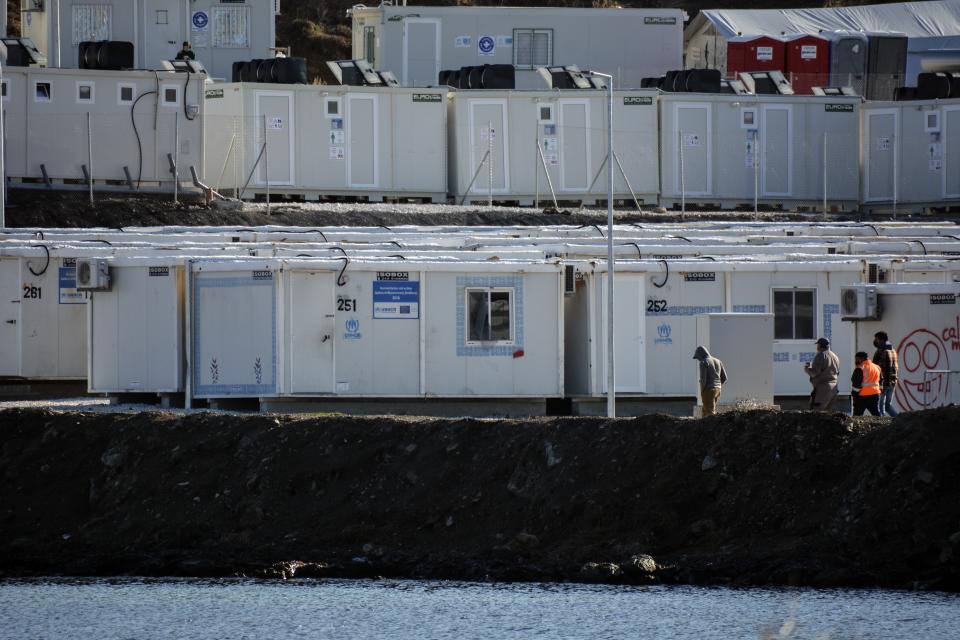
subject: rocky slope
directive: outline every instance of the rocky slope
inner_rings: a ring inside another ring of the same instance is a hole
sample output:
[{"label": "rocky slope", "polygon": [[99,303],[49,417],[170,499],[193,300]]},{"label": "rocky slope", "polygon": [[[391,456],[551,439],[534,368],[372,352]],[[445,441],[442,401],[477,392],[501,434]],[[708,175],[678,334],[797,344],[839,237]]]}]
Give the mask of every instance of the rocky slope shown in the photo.
[{"label": "rocky slope", "polygon": [[960,408],[947,408],[894,419],[853,419],[840,414],[752,412],[727,414],[700,421],[660,416],[613,420],[572,418],[504,421],[380,418],[142,414],[127,415],[8,410],[0,415],[0,576],[35,574],[111,575],[414,576],[476,579],[842,585],[959,589],[960,578]]}]

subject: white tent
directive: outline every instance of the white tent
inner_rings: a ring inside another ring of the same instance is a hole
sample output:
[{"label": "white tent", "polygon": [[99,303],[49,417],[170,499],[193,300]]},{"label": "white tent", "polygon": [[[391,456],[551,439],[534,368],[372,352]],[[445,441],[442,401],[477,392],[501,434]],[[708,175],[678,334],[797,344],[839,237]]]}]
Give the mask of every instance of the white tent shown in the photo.
[{"label": "white tent", "polygon": [[909,41],[907,68],[908,83],[915,83],[917,73],[928,67],[931,71],[939,63],[955,62],[960,66],[960,0],[937,0],[931,1],[829,8],[750,10],[740,9],[704,10],[693,19],[685,31],[685,43],[688,53],[687,66],[697,66],[696,60],[690,60],[691,48],[706,35],[725,40],[740,35],[816,34],[822,31],[859,31],[877,33],[894,33],[906,35]]}]

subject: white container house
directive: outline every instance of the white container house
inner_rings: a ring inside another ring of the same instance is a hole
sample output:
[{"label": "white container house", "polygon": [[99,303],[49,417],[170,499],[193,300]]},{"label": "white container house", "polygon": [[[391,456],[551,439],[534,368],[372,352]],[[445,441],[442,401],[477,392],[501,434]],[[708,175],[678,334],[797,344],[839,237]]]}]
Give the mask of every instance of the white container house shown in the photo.
[{"label": "white container house", "polygon": [[[600,90],[574,90],[508,91],[462,90],[451,93],[449,124],[450,169],[450,192],[457,202],[517,201],[521,204],[551,204],[551,188],[559,201],[578,201],[591,204],[607,198],[607,92]],[[655,204],[658,192],[657,123],[658,92],[647,90],[614,92],[614,198],[632,207],[634,194],[641,204]]]},{"label": "white container house", "polygon": [[859,98],[795,96],[704,94],[663,94],[660,104],[661,204],[667,207],[678,207],[684,202],[724,207],[751,206],[755,203],[790,208],[801,207],[822,207],[825,198],[828,206],[853,211],[859,201]]}]

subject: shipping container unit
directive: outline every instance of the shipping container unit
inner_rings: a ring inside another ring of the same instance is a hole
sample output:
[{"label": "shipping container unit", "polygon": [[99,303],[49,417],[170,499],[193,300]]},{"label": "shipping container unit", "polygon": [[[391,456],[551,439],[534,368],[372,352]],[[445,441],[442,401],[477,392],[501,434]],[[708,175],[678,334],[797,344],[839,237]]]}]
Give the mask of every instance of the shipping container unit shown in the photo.
[{"label": "shipping container unit", "polygon": [[812,35],[801,34],[785,35],[785,74],[796,95],[812,95],[812,88],[829,86],[830,70],[830,41],[824,38]]},{"label": "shipping container unit", "polygon": [[830,41],[830,66],[829,87],[852,87],[857,95],[865,96],[867,89],[867,61],[869,49],[867,35],[858,31],[831,31],[818,34]]},{"label": "shipping container unit", "polygon": [[204,152],[204,74],[138,71],[103,71],[39,68],[5,68],[3,76],[6,146],[6,173],[14,186],[36,185],[63,188],[87,188],[91,176],[97,189],[130,190],[134,188],[173,190],[173,165],[178,162],[181,188],[192,186],[191,169],[202,172]]},{"label": "shipping container unit", "polygon": [[848,97],[746,96],[695,94],[663,95],[660,100],[661,205],[670,208],[692,203],[700,206],[752,208],[755,204],[792,209],[800,207],[822,209],[826,200],[827,209],[854,210],[859,204],[859,125],[860,99]]},{"label": "shipping container unit", "polygon": [[170,404],[174,394],[183,394],[185,376],[184,315],[185,258],[119,258],[109,260],[110,289],[90,291],[87,306],[87,391],[115,396],[147,393],[160,395],[166,404]]},{"label": "shipping container unit", "polygon": [[246,2],[207,0],[59,0],[53,2],[38,0],[21,1],[21,28],[23,36],[31,38],[46,55],[49,67],[79,68],[84,65],[78,54],[80,42],[119,41],[131,45],[132,51],[127,68],[158,69],[163,61],[172,60],[181,48],[182,42],[189,41],[197,58],[215,78],[230,78],[231,64],[237,60],[273,56],[275,44],[275,15],[279,13],[280,0],[263,0]]},{"label": "shipping container unit", "polygon": [[783,38],[760,35],[743,35],[731,38],[727,42],[727,78],[734,78],[739,72],[786,71],[786,45]]},{"label": "shipping container unit", "polygon": [[[450,192],[456,202],[513,201],[523,205],[552,203],[553,195],[559,201],[593,204],[607,200],[607,92],[590,90],[550,91],[460,91],[452,93],[449,112],[449,158]],[[656,203],[658,190],[657,115],[658,92],[649,90],[614,92],[614,200],[634,206],[634,195],[641,205]]]},{"label": "shipping container unit", "polygon": [[379,398],[386,412],[543,413],[545,399],[563,397],[563,346],[561,266],[555,262],[441,262],[388,259],[360,261],[345,258],[339,261],[307,260],[200,261],[193,264],[190,287],[191,397],[219,403],[236,398],[259,399],[261,407],[273,409],[322,405],[345,411],[369,412]]},{"label": "shipping container unit", "polygon": [[577,65],[582,69],[593,69],[612,75],[616,87],[639,87],[642,78],[663,75],[667,70],[683,68],[683,24],[687,14],[677,9],[595,9],[589,8],[394,6],[384,3],[377,7],[357,5],[351,10],[353,59],[364,59],[376,69],[393,73],[404,86],[425,87],[438,85],[440,71],[487,64],[507,64],[516,67],[516,88],[530,89],[544,86],[536,71],[538,67]]},{"label": "shipping container unit", "polygon": [[[814,358],[816,338],[828,337],[839,354],[851,349],[851,327],[840,322],[840,287],[865,282],[863,260],[820,261],[802,257],[793,261],[675,260],[617,262],[614,323],[616,384],[619,414],[669,411],[689,415],[697,394],[697,368],[692,356],[697,345],[697,320],[705,315],[722,313],[773,314],[773,340],[758,338],[749,348],[764,351],[773,368],[773,391],[779,403],[802,407],[812,389],[802,366]],[[574,292],[565,297],[565,386],[576,413],[602,413],[606,386],[606,270],[604,262],[571,262],[577,273],[566,280],[575,282]],[[849,365],[844,361],[839,392],[849,394]],[[731,377],[752,375],[750,371],[728,371]]]},{"label": "shipping container unit", "polygon": [[232,83],[212,85],[206,93],[208,119],[206,164],[211,187],[247,198],[268,194],[297,195],[311,200],[326,196],[351,196],[370,199],[414,198],[435,201],[446,201],[446,90],[423,91],[396,87],[374,88],[369,87]]},{"label": "shipping container unit", "polygon": [[[894,393],[894,406],[900,411],[915,411],[960,402],[960,307],[958,303],[960,284],[954,282],[945,284],[891,284],[863,285],[844,290],[845,323],[853,326],[855,348],[873,354],[872,341],[876,332],[885,330],[899,357],[899,377]],[[838,355],[852,359],[853,353]]]},{"label": "shipping container unit", "polygon": [[863,105],[861,145],[862,161],[863,208],[868,211],[881,210],[919,211],[960,207],[960,100],[947,100],[896,102],[868,102]]}]

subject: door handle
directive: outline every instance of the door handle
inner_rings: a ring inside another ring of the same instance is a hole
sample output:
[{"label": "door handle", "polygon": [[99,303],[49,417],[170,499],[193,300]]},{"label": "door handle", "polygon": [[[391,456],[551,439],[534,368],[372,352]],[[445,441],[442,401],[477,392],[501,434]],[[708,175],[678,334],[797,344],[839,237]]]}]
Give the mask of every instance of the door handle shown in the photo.
[{"label": "door handle", "polygon": [[321,342],[321,344],[331,339],[331,337],[329,334],[325,334],[322,339]]},{"label": "door handle", "polygon": [[11,319],[6,321],[7,324],[16,325],[17,322],[16,319]]}]

